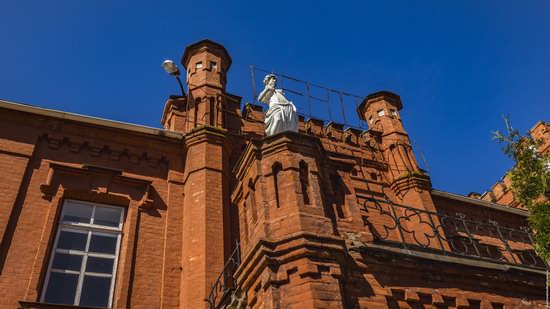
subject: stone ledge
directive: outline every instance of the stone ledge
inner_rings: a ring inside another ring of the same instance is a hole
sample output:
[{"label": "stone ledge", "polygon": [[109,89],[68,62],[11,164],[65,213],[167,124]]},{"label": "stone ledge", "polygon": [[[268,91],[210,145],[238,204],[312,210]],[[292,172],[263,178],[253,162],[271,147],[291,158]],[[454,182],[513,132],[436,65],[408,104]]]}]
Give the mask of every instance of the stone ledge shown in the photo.
[{"label": "stone ledge", "polygon": [[369,250],[380,252],[410,256],[412,257],[447,263],[459,264],[474,267],[498,270],[503,271],[520,271],[538,274],[546,276],[546,271],[526,267],[510,265],[467,258],[431,253],[394,247],[369,243],[362,243],[362,245],[350,249],[350,251],[354,251],[362,253],[369,253]]},{"label": "stone ledge", "polygon": [[100,307],[77,306],[77,305],[58,304],[54,304],[38,302],[23,301],[19,301],[20,308],[27,309],[54,309],[69,308],[90,309],[96,309]]}]

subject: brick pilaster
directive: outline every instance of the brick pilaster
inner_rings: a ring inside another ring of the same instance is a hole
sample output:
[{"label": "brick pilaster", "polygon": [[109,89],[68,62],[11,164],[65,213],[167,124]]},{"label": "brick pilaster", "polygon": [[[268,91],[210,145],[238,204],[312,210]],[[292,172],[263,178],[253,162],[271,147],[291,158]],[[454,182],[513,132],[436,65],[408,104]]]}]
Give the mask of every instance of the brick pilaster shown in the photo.
[{"label": "brick pilaster", "polygon": [[225,130],[212,127],[203,127],[189,134],[186,139],[186,161],[184,181],[183,239],[182,250],[182,257],[183,263],[180,302],[182,308],[198,308],[207,306],[206,299],[215,280],[223,269],[225,258],[229,249],[228,210],[229,205],[228,192],[227,164],[230,147]]}]

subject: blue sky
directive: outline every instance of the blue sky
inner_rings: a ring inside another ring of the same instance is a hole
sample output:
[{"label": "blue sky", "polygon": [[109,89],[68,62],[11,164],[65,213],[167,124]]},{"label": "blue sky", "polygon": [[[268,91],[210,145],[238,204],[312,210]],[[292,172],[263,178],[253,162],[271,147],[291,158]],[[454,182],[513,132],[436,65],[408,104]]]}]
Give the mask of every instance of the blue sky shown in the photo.
[{"label": "blue sky", "polygon": [[0,2],[0,98],[66,111],[158,127],[162,109],[167,96],[179,92],[176,82],[161,69],[160,64],[167,57],[179,61],[185,46],[206,37],[224,44],[234,60],[229,73],[228,91],[243,96],[243,101],[251,101],[250,64],[363,96],[379,90],[390,90],[402,96],[404,108],[401,113],[405,127],[426,158],[435,188],[465,194],[472,191],[483,192],[502,176],[512,163],[500,152],[499,144],[491,140],[491,131],[504,128],[501,115],[510,114],[513,125],[525,132],[539,120],[550,121],[550,4],[547,0],[533,1],[229,1],[21,1]]}]

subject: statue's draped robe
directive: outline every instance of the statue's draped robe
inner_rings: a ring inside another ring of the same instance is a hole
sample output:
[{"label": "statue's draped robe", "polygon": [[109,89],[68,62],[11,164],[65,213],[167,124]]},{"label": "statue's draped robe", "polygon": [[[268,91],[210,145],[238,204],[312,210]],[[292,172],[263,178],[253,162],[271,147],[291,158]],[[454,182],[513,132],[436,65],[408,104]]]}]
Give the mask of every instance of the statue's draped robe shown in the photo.
[{"label": "statue's draped robe", "polygon": [[266,113],[265,118],[266,135],[269,136],[286,131],[298,132],[298,117],[296,109],[293,103],[287,100],[282,94],[280,89],[275,89],[269,100],[269,108]]}]

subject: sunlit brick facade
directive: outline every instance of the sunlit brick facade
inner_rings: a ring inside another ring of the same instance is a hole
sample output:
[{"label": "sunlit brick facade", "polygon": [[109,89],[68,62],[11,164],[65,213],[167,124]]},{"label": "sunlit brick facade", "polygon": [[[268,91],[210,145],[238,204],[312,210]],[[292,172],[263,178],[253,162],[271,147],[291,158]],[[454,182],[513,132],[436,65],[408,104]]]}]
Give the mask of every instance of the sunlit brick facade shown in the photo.
[{"label": "sunlit brick facade", "polygon": [[526,223],[527,211],[486,201],[434,190],[429,176],[419,168],[399,111],[406,106],[398,95],[384,91],[367,96],[356,111],[369,125],[369,130],[362,131],[317,119],[300,119],[300,131],[265,137],[262,106],[241,103],[241,97],[228,93],[225,82],[232,60],[224,47],[207,39],[186,47],[182,60],[189,89],[187,96],[170,96],[160,114],[163,130],[0,101],[0,167],[3,177],[0,186],[0,308],[67,308],[94,307],[131,308],[206,308],[210,307],[255,308],[543,308],[545,295],[545,263],[535,256]]}]

